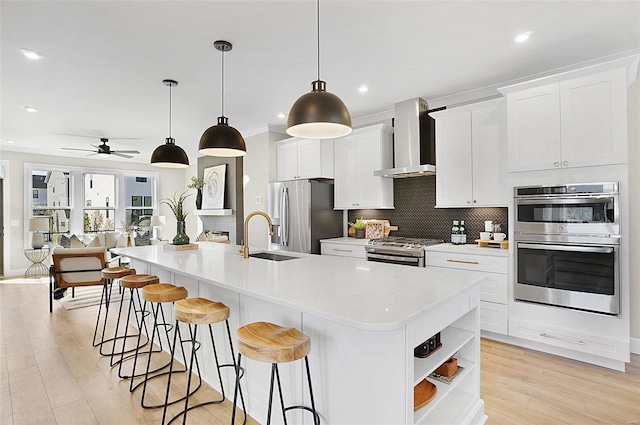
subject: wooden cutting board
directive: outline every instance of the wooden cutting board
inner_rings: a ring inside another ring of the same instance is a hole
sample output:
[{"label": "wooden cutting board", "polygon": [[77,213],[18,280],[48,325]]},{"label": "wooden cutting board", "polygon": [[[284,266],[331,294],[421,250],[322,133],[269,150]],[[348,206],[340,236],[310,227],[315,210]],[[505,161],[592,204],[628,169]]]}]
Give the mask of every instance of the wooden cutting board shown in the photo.
[{"label": "wooden cutting board", "polygon": [[432,383],[425,379],[414,387],[414,412],[426,405],[436,397],[437,393],[437,387]]}]

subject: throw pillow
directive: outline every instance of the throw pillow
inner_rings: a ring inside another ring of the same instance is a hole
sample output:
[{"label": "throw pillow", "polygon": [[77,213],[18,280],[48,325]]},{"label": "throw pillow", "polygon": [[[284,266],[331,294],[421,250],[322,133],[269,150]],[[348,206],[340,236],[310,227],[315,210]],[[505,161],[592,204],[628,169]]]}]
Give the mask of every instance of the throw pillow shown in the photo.
[{"label": "throw pillow", "polygon": [[139,233],[137,237],[134,240],[134,246],[144,246],[151,245],[150,237],[150,233],[152,233],[148,231],[142,234]]},{"label": "throw pillow", "polygon": [[105,237],[105,241],[104,246],[109,249],[111,248],[115,248],[118,242],[118,240],[120,236],[120,232],[106,232],[104,236]]},{"label": "throw pillow", "polygon": [[97,237],[96,237],[87,245],[85,246],[89,247],[101,247],[100,239]]},{"label": "throw pillow", "polygon": [[72,235],[70,239],[70,248],[82,248],[86,247],[84,243],[75,235]]},{"label": "throw pillow", "polygon": [[60,245],[64,248],[70,248],[71,246],[71,241],[69,236],[63,234],[59,236],[58,244]]}]

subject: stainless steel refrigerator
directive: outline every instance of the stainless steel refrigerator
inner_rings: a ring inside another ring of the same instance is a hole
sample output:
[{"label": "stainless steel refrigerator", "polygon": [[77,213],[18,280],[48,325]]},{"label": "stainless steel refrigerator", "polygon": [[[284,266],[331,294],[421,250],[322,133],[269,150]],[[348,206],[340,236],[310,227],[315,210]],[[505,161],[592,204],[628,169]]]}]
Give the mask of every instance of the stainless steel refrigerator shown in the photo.
[{"label": "stainless steel refrigerator", "polygon": [[334,210],[334,190],[332,182],[309,180],[295,180],[269,184],[268,203],[268,214],[272,219],[274,227],[274,234],[271,238],[269,249],[309,253],[320,254],[320,240],[328,238],[341,237],[343,232],[343,212],[339,210]]}]

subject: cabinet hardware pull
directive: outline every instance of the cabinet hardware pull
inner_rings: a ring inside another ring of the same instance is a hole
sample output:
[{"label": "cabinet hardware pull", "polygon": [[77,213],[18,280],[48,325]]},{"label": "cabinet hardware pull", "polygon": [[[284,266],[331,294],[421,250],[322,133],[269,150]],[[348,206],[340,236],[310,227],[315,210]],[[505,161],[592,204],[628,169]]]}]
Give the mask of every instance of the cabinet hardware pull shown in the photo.
[{"label": "cabinet hardware pull", "polygon": [[586,344],[584,341],[567,337],[554,335],[551,335],[544,332],[540,332],[542,333],[538,334],[542,337],[568,342],[576,344],[585,346]]},{"label": "cabinet hardware pull", "polygon": [[352,250],[348,249],[343,249],[333,248],[333,251],[344,252],[352,252]]},{"label": "cabinet hardware pull", "polygon": [[563,161],[563,165],[566,166],[568,165],[568,161]]},{"label": "cabinet hardware pull", "polygon": [[468,200],[467,199],[466,203],[469,204],[472,202]]},{"label": "cabinet hardware pull", "polygon": [[477,199],[476,201],[474,198],[473,203],[477,203]]},{"label": "cabinet hardware pull", "polygon": [[480,263],[476,261],[469,261],[452,259],[448,259],[445,261],[450,262],[456,263],[471,264],[477,265]]},{"label": "cabinet hardware pull", "polygon": [[559,162],[557,162],[557,161],[552,164],[556,167],[558,167],[560,165]]}]

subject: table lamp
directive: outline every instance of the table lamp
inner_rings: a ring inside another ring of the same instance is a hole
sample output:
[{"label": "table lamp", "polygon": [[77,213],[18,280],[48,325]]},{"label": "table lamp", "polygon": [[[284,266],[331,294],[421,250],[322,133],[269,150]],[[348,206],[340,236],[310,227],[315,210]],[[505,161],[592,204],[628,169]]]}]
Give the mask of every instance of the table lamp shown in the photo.
[{"label": "table lamp", "polygon": [[49,217],[41,216],[37,217],[30,218],[29,223],[29,230],[34,233],[32,235],[32,240],[31,244],[33,249],[41,249],[44,245],[44,234],[40,232],[49,232]]},{"label": "table lamp", "polygon": [[165,216],[152,216],[151,219],[151,227],[152,225],[154,235],[152,236],[156,239],[157,239],[161,240],[162,238],[161,232],[162,226],[166,224],[166,220]]}]

